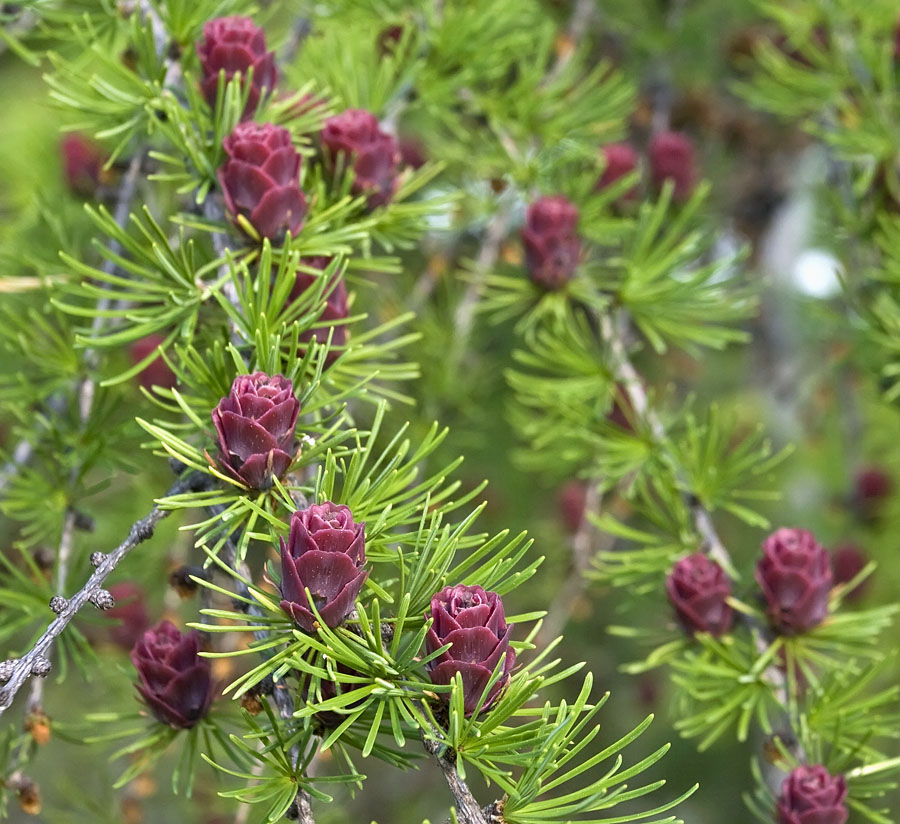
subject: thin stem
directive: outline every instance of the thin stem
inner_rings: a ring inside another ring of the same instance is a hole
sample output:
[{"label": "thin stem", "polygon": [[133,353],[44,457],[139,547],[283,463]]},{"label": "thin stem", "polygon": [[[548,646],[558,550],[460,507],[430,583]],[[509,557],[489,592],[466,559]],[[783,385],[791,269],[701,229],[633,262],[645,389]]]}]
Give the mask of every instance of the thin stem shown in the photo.
[{"label": "thin stem", "polygon": [[424,748],[437,762],[453,795],[459,824],[491,824],[491,818],[487,817],[494,805],[485,809],[480,806],[466,783],[459,775],[454,761],[450,756],[445,746],[439,742],[427,737],[423,737]]},{"label": "thin stem", "polygon": [[587,582],[585,574],[599,551],[611,549],[615,539],[607,533],[598,534],[588,516],[589,513],[600,511],[604,498],[598,493],[596,482],[591,481],[588,486],[584,509],[577,529],[571,540],[571,565],[569,573],[550,605],[536,640],[537,648],[542,648],[559,636],[568,623],[580,597],[586,588]]},{"label": "thin stem", "polygon": [[[0,678],[6,682],[0,693],[0,715],[11,705],[16,694],[32,674],[42,673],[46,675],[47,654],[53,643],[63,632],[79,610],[95,596],[107,578],[126,555],[138,545],[151,537],[157,524],[169,515],[170,511],[154,506],[146,516],[133,524],[125,540],[107,555],[102,556],[93,573],[80,590],[67,601],[54,620],[30,650],[20,658],[0,663]],[[212,478],[202,473],[192,472],[181,478],[166,492],[166,496],[178,495],[188,491],[201,491],[211,488]]]},{"label": "thin stem", "polygon": [[[235,579],[238,596],[251,601],[250,591],[245,581],[251,579],[251,573],[245,562],[238,560],[237,548],[233,538],[229,537],[222,548],[222,560],[241,577]],[[293,720],[295,705],[292,694],[284,682],[280,681],[273,686],[272,697],[281,718],[288,722]],[[311,807],[311,798],[305,789],[299,788],[291,810],[301,824],[316,824]],[[239,601],[240,608],[250,616],[263,616],[263,610],[255,604],[248,604],[244,601]],[[300,745],[294,745],[289,752],[292,763],[296,765],[300,759]],[[265,640],[268,636],[263,630],[253,633],[258,640]],[[209,507],[210,512],[221,511],[221,507]]]},{"label": "thin stem", "polygon": [[[614,376],[623,388],[631,405],[638,416],[648,424],[657,447],[664,450],[666,441],[665,428],[659,417],[649,404],[645,389],[637,371],[630,361],[622,332],[617,329],[613,319],[607,312],[599,317],[601,336],[609,348]],[[701,538],[702,549],[724,569],[733,569],[733,563],[729,553],[717,533],[710,513],[693,495],[685,494],[685,499],[689,507],[695,529]],[[787,679],[776,663],[772,663],[763,673],[764,679],[768,681],[782,704],[790,726],[789,710],[790,706]],[[762,654],[770,641],[764,637],[762,630],[751,621],[747,621],[756,640],[757,647]],[[628,317],[623,314],[623,320]]]},{"label": "thin stem", "polygon": [[[509,217],[505,210],[499,209],[491,218],[486,228],[484,239],[476,262],[475,269],[455,312],[453,340],[451,347],[451,358],[459,359],[462,355],[473,326],[478,300],[487,276],[496,263],[502,242],[507,233]],[[427,292],[420,297],[427,297]]]},{"label": "thin stem", "polygon": [[[639,418],[647,423],[657,447],[665,449],[666,437],[665,426],[649,403],[644,386],[637,371],[630,360],[622,332],[617,328],[613,318],[609,313],[602,313],[599,318],[601,336],[609,349],[614,377],[624,390],[630,404]],[[702,541],[704,551],[714,560],[726,569],[734,568],[729,554],[717,533],[710,512],[693,496],[685,495],[695,528]],[[623,315],[623,321],[628,317]]]}]

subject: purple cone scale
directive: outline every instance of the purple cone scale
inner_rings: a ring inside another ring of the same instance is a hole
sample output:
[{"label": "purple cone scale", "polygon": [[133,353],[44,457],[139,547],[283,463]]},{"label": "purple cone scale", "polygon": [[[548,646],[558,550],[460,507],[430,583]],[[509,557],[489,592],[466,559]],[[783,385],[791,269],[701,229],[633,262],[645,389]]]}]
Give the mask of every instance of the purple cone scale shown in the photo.
[{"label": "purple cone scale", "polygon": [[[601,191],[637,169],[639,162],[638,154],[632,146],[626,143],[617,143],[605,146],[602,151],[604,159],[604,170],[597,183],[595,188]],[[624,200],[630,200],[638,197],[638,189],[636,185],[621,196]]]},{"label": "purple cone scale", "polygon": [[[318,317],[318,322],[330,322],[333,332],[327,327],[311,328],[300,334],[299,340],[304,343],[314,340],[324,344],[331,333],[331,347],[325,361],[329,366],[339,355],[339,347],[345,346],[347,339],[347,327],[345,321],[349,315],[347,287],[343,277],[338,277],[333,286],[329,284],[325,287],[328,292],[323,313]],[[310,289],[316,287],[319,277],[309,272],[298,269],[294,285],[288,299],[290,303],[295,301]],[[330,263],[330,257],[314,257],[300,260],[306,266],[324,271]],[[303,358],[306,347],[299,347],[298,356]]]},{"label": "purple cone scale", "polygon": [[326,121],[321,133],[321,139],[327,159],[333,166],[339,155],[345,155],[347,165],[352,164],[353,183],[352,190],[355,195],[366,194],[369,208],[385,206],[392,198],[396,189],[400,154],[395,139],[381,129],[378,120],[372,113],[362,109],[348,109]]},{"label": "purple cone scale", "polygon": [[526,267],[532,280],[537,284],[551,290],[560,288],[571,279],[578,264],[581,253],[581,243],[577,233],[579,214],[576,206],[563,196],[541,197],[529,206],[522,235],[525,254]]},{"label": "purple cone scale", "polygon": [[252,69],[252,79],[243,118],[248,118],[255,112],[263,89],[270,91],[275,87],[277,76],[274,53],[266,48],[265,32],[248,17],[233,16],[214,19],[205,24],[203,30],[204,39],[196,47],[203,74],[201,89],[210,106],[214,108],[217,98],[219,74],[224,69],[226,82],[240,72],[245,84],[250,69]]},{"label": "purple cone scale", "polygon": [[702,553],[696,553],[679,560],[668,575],[666,582],[667,596],[676,613],[680,623],[688,633],[705,632],[717,637],[729,631],[733,620],[733,610],[726,600],[732,593],[731,583],[721,566]]},{"label": "purple cone scale", "polygon": [[229,395],[221,400],[211,415],[217,432],[222,468],[236,479],[254,489],[268,489],[272,484],[273,479],[282,477],[290,465],[294,452],[294,436],[300,405],[294,395],[292,382],[280,375],[270,377],[262,372],[238,376],[234,381]]},{"label": "purple cone scale", "polygon": [[195,631],[185,636],[169,621],[165,620],[146,631],[133,647],[131,657],[140,679],[136,687],[153,715],[161,722],[177,729],[186,729],[194,726],[206,715],[213,697],[213,685],[209,661],[199,657],[199,635]]},{"label": "purple cone scale", "polygon": [[673,182],[673,198],[677,203],[686,200],[692,193],[696,184],[696,174],[693,142],[684,134],[677,132],[663,132],[654,136],[649,147],[649,160],[652,179],[656,187],[661,188],[668,179]]},{"label": "purple cone scale", "polygon": [[833,580],[830,555],[806,529],[781,528],[768,537],[762,546],[763,556],[757,565],[755,577],[762,590],[769,618],[774,628],[783,634],[790,635],[806,632],[821,623],[828,614],[828,602]]},{"label": "purple cone scale", "polygon": [[783,782],[776,806],[778,824],[845,824],[848,818],[848,812],[845,801],[847,793],[846,781],[843,776],[832,776],[825,767],[801,765],[794,769]]},{"label": "purple cone scale", "polygon": [[[449,642],[452,647],[427,664],[432,682],[439,685],[449,685],[458,672],[462,676],[464,707],[466,716],[487,710],[509,680],[509,674],[515,663],[515,653],[509,642],[513,626],[506,624],[502,599],[497,593],[488,591],[479,586],[459,585],[445,588],[431,599],[431,615],[433,623],[426,636],[426,649],[431,654]],[[505,654],[499,680],[491,687],[482,705],[481,698],[496,667]]]},{"label": "purple cone scale", "polygon": [[218,173],[228,212],[233,219],[243,215],[261,237],[282,241],[286,233],[295,236],[302,227],[307,209],[306,197],[299,186],[300,156],[294,147],[289,130],[268,123],[262,124],[248,122],[238,124],[233,131],[223,142],[227,158]]},{"label": "purple cone scale", "polygon": [[316,619],[305,590],[308,589],[314,605],[324,623],[331,628],[339,626],[353,609],[368,574],[363,568],[366,562],[364,523],[355,523],[349,506],[326,502],[292,513],[288,541],[281,540],[282,578],[281,582],[282,608],[294,622],[308,632],[316,631]]}]

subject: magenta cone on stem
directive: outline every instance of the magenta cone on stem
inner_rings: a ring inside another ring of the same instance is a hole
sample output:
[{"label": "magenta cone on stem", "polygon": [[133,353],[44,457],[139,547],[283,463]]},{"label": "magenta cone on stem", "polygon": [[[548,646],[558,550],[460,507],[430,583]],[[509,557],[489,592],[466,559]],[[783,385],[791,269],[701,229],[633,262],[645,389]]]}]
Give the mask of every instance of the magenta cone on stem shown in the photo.
[{"label": "magenta cone on stem", "polygon": [[270,377],[262,372],[238,376],[234,381],[229,395],[221,400],[211,415],[217,432],[222,468],[236,479],[252,488],[265,489],[270,487],[274,478],[282,477],[290,465],[294,452],[294,436],[300,405],[294,395],[292,382],[280,375]]},{"label": "magenta cone on stem", "polygon": [[104,175],[103,167],[107,159],[107,154],[99,145],[83,135],[72,133],[63,137],[60,142],[60,149],[62,157],[64,178],[70,189],[75,193],[84,197],[92,197],[103,181]]},{"label": "magenta cone on stem", "polygon": [[[835,585],[845,584],[850,582],[867,566],[868,560],[863,550],[853,543],[845,543],[833,549],[831,554],[833,575]],[[865,593],[872,578],[866,578],[843,596],[845,601],[851,603],[860,599]]]},{"label": "magenta cone on stem", "polygon": [[115,601],[115,606],[103,613],[104,618],[113,619],[117,624],[109,628],[109,638],[118,646],[127,651],[131,650],[150,625],[150,621],[146,606],[144,590],[136,583],[131,581],[122,581],[109,587],[109,591]]},{"label": "magenta cone on stem", "polygon": [[695,553],[680,560],[676,563],[666,579],[666,590],[669,601],[675,610],[681,624],[688,633],[705,632],[717,637],[729,631],[733,620],[733,610],[726,600],[732,593],[731,583],[722,567],[702,553]]},{"label": "magenta cone on stem", "polygon": [[251,67],[253,71],[247,103],[241,119],[251,117],[256,110],[263,89],[270,91],[274,89],[277,79],[277,71],[274,52],[267,50],[264,31],[248,17],[232,16],[210,20],[203,27],[204,39],[195,46],[201,63],[203,75],[201,86],[204,96],[211,107],[215,106],[217,96],[219,73],[224,69],[226,81],[230,80],[239,72],[245,84]]},{"label": "magenta cone on stem", "polygon": [[[431,654],[449,642],[451,647],[427,664],[432,682],[439,685],[449,685],[458,672],[462,677],[465,715],[487,710],[508,682],[510,673],[515,663],[515,652],[509,644],[512,626],[506,624],[502,599],[497,593],[488,591],[479,586],[456,585],[447,587],[432,597],[430,617],[434,620],[426,636],[426,649]],[[505,653],[504,663],[498,680],[486,695],[484,703],[480,703],[491,676]],[[443,698],[449,701],[449,695],[444,693]]]},{"label": "magenta cone on stem", "polygon": [[352,168],[353,179],[352,190],[355,195],[366,194],[369,208],[387,205],[396,191],[400,155],[395,139],[381,129],[377,118],[370,112],[360,109],[348,109],[326,121],[320,136],[327,160],[333,166],[341,155],[345,157],[345,163]]},{"label": "magenta cone on stem", "polygon": [[588,494],[588,485],[582,481],[574,480],[568,482],[561,487],[557,495],[557,503],[560,520],[565,530],[571,534],[575,534],[580,527],[584,518]]},{"label": "magenta cone on stem", "polygon": [[[325,308],[317,320],[331,322],[331,327],[310,328],[298,336],[300,341],[306,343],[312,340],[322,343],[326,342],[331,333],[331,347],[342,347],[346,345],[347,337],[346,323],[342,323],[349,315],[347,287],[343,277],[338,277],[332,289],[330,284],[325,287],[328,291]],[[298,269],[294,286],[289,296],[289,303],[298,300],[309,288],[314,288],[319,278],[314,274]],[[300,260],[304,265],[324,271],[330,262],[330,257],[314,257]],[[329,366],[338,356],[339,352],[337,348],[331,348],[326,358],[326,362]],[[298,349],[298,356],[303,357],[305,353],[305,346]]]},{"label": "magenta cone on stem", "polygon": [[140,682],[135,686],[155,717],[161,722],[177,729],[186,729],[194,726],[206,715],[213,697],[213,686],[209,661],[199,656],[199,634],[194,632],[184,636],[170,621],[164,620],[154,628],[147,630],[134,646],[130,657],[138,672]]},{"label": "magenta cone on stem", "polygon": [[673,196],[674,201],[685,201],[691,194],[696,184],[695,160],[693,143],[686,135],[676,132],[663,132],[654,136],[649,147],[649,157],[651,176],[656,187],[661,188],[667,179],[674,183]]},{"label": "magenta cone on stem", "polygon": [[857,501],[861,506],[871,506],[889,496],[892,490],[892,479],[880,467],[871,466],[860,470],[856,476],[854,493]]},{"label": "magenta cone on stem", "polygon": [[[148,390],[153,386],[159,386],[165,388],[173,388],[177,382],[177,378],[162,356],[158,355],[155,359],[151,360],[137,376],[138,382]],[[166,341],[162,334],[151,334],[132,343],[130,347],[131,358],[134,363],[138,363],[155,351]]]},{"label": "magenta cone on stem", "polygon": [[316,619],[304,590],[308,589],[322,621],[331,628],[339,626],[353,609],[368,574],[363,568],[366,562],[364,523],[356,523],[348,506],[327,502],[292,513],[288,541],[281,540],[282,578],[281,582],[282,608],[298,625],[308,632],[315,632]]},{"label": "magenta cone on stem", "polygon": [[577,233],[579,215],[578,210],[567,198],[561,196],[541,197],[529,206],[522,234],[525,256],[526,267],[532,280],[547,289],[558,289],[571,279],[579,262],[581,251],[581,243]]},{"label": "magenta cone on stem", "polygon": [[283,240],[286,233],[295,236],[302,227],[307,209],[306,197],[299,186],[300,156],[294,147],[288,130],[269,123],[261,124],[247,122],[238,124],[222,144],[228,157],[219,170],[218,176],[229,215],[236,220],[239,215],[245,217],[260,236],[275,240]]},{"label": "magenta cone on stem", "polygon": [[768,537],[762,545],[763,556],[757,565],[755,577],[762,590],[767,607],[767,613],[774,628],[786,636],[805,632],[820,624],[828,614],[828,601],[833,582],[830,556],[807,529],[781,528]]},{"label": "magenta cone on stem", "polygon": [[849,815],[845,801],[847,793],[846,781],[842,775],[832,776],[824,766],[817,765],[813,766],[802,765],[795,768],[784,781],[777,802],[778,824],[845,824]]},{"label": "magenta cone on stem", "polygon": [[[604,170],[596,185],[597,190],[601,190],[606,188],[637,169],[639,161],[638,154],[630,144],[624,143],[617,143],[605,146],[602,151],[605,162]],[[622,195],[622,199],[629,200],[636,198],[639,192],[636,185]]]}]

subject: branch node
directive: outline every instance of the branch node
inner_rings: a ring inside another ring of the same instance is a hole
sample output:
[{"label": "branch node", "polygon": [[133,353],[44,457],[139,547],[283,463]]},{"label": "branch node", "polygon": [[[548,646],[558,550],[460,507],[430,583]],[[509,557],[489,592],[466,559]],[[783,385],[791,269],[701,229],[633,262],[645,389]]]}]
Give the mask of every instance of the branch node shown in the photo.
[{"label": "branch node", "polygon": [[154,533],[154,526],[150,523],[140,522],[135,525],[134,534],[135,540],[138,542],[142,542],[151,538]]},{"label": "branch node", "polygon": [[55,596],[50,599],[49,604],[50,609],[56,614],[58,615],[68,607],[68,600],[62,596]]},{"label": "branch node", "polygon": [[90,562],[93,567],[97,567],[101,565],[107,556],[99,551],[94,551],[90,556]]},{"label": "branch node", "polygon": [[7,682],[11,677],[18,659],[11,659],[0,662],[0,682]]},{"label": "branch node", "polygon": [[51,670],[51,663],[48,657],[42,656],[37,656],[32,663],[31,670],[32,675],[42,678],[48,676]]},{"label": "branch node", "polygon": [[108,590],[99,588],[91,595],[90,600],[98,610],[107,610],[113,608],[115,605],[115,599]]}]

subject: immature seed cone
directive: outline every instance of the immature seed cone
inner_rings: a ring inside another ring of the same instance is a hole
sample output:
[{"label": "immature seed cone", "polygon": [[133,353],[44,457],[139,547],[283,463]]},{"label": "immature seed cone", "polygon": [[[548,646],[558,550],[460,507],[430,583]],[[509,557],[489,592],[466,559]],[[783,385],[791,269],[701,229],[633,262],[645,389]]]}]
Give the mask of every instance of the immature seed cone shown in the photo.
[{"label": "immature seed cone", "polygon": [[378,120],[372,113],[361,109],[348,109],[326,121],[320,136],[328,163],[334,166],[339,155],[345,156],[348,166],[352,161],[353,179],[352,190],[355,195],[366,194],[369,208],[384,206],[392,199],[396,189],[400,155],[396,141],[392,136],[381,130]]},{"label": "immature seed cone", "polygon": [[165,620],[146,632],[136,643],[131,653],[131,659],[138,671],[140,682],[135,686],[155,717],[161,722],[177,729],[194,727],[206,714],[213,698],[213,686],[209,662],[199,656],[199,634],[194,632],[184,636],[170,621]]},{"label": "immature seed cone", "polygon": [[284,238],[285,233],[295,236],[302,227],[307,209],[306,198],[299,185],[300,156],[294,147],[288,130],[269,123],[261,124],[247,122],[238,124],[233,131],[222,143],[228,157],[218,173],[228,212],[235,221],[239,215],[245,217],[260,236],[278,241]]},{"label": "immature seed cone", "polygon": [[204,38],[196,47],[203,73],[201,86],[204,96],[211,107],[215,106],[217,95],[219,72],[224,69],[226,81],[230,80],[239,72],[245,85],[249,69],[253,70],[248,100],[241,119],[251,117],[256,110],[263,89],[272,91],[278,78],[274,52],[267,50],[264,31],[248,17],[234,16],[211,20],[204,25],[203,32]]},{"label": "immature seed cone", "polygon": [[294,396],[292,382],[280,375],[270,377],[261,371],[250,375],[241,375],[234,379],[230,394],[221,400],[211,415],[217,432],[220,452],[220,464],[225,471],[251,488],[266,489],[272,485],[273,478],[281,478],[289,467],[294,453],[294,436],[300,405]]},{"label": "immature seed cone", "polygon": [[583,481],[574,480],[568,482],[559,489],[557,496],[557,503],[559,518],[566,532],[574,534],[578,531],[584,518],[589,486]]},{"label": "immature seed cone", "polygon": [[547,289],[558,289],[571,279],[578,264],[581,252],[581,243],[577,234],[578,210],[569,200],[561,196],[541,197],[529,206],[522,234],[525,256],[526,267],[532,280]]},{"label": "immature seed cone", "polygon": [[726,602],[732,591],[731,582],[721,567],[702,553],[695,553],[677,561],[666,580],[667,595],[686,633],[705,632],[717,637],[729,631],[733,620],[733,609]]},{"label": "immature seed cone", "polygon": [[[605,162],[604,170],[596,185],[598,191],[606,188],[620,179],[636,170],[639,162],[638,154],[630,144],[625,143],[609,144],[602,151]],[[637,197],[638,191],[636,185],[622,195],[622,199],[631,200]]]},{"label": "immature seed cone", "polygon": [[[138,382],[147,389],[156,386],[167,388],[173,388],[177,382],[176,376],[160,354],[155,360],[150,361],[137,376]],[[131,358],[134,363],[138,363],[157,349],[165,340],[164,336],[159,334],[151,334],[132,343],[130,349]]]},{"label": "immature seed cone", "polygon": [[[850,582],[864,569],[868,562],[866,555],[863,550],[853,543],[846,543],[832,550],[831,557],[834,581],[835,585],[845,584]],[[872,578],[868,577],[844,595],[844,600],[851,603],[860,599],[865,593]]]},{"label": "immature seed cone", "polygon": [[666,180],[672,180],[674,185],[673,196],[674,201],[684,201],[691,195],[696,183],[696,174],[693,142],[685,135],[677,132],[662,132],[653,137],[649,147],[649,157],[651,176],[655,186],[660,189]]},{"label": "immature seed cone", "polygon": [[104,612],[104,617],[116,620],[116,625],[110,627],[108,634],[113,643],[127,651],[131,650],[147,629],[150,623],[145,601],[144,591],[137,583],[130,581],[122,581],[109,587],[109,591],[115,601],[115,606]]},{"label": "immature seed cone", "polygon": [[92,197],[103,181],[104,174],[103,167],[107,159],[105,151],[91,140],[79,134],[73,133],[63,137],[60,142],[60,149],[62,157],[64,178],[70,189],[75,193],[83,197]]},{"label": "immature seed cone", "polygon": [[[347,285],[341,277],[327,295],[325,307],[318,320],[332,323],[331,346],[325,361],[329,366],[339,355],[338,347],[346,346],[347,336],[346,324],[341,322],[349,316]],[[299,299],[307,290],[316,285],[318,276],[305,271],[297,270],[295,284],[289,296],[289,303]],[[327,342],[330,330],[327,326],[307,330],[299,336],[300,341],[307,343],[312,340],[323,343]],[[325,257],[315,257],[301,260],[305,265],[324,271],[331,259]],[[298,350],[298,356],[303,357],[306,350],[304,346]],[[330,285],[324,288],[330,289]]]},{"label": "immature seed cone", "polygon": [[309,589],[314,605],[325,624],[332,628],[339,626],[353,609],[368,574],[363,568],[366,562],[364,523],[355,523],[349,506],[327,502],[292,513],[288,541],[281,540],[282,578],[281,582],[282,608],[298,625],[308,632],[315,632],[316,620],[305,591]]},{"label": "immature seed cone", "polygon": [[845,802],[847,792],[846,781],[842,775],[832,776],[823,765],[809,766],[803,765],[794,769],[783,782],[777,805],[778,824],[846,824],[848,812]]},{"label": "immature seed cone", "polygon": [[[508,682],[510,673],[515,663],[515,652],[509,644],[512,626],[506,624],[502,599],[497,593],[488,591],[479,586],[456,585],[446,587],[431,599],[431,614],[433,623],[426,636],[426,649],[430,654],[449,642],[452,646],[438,657],[427,664],[432,682],[439,685],[450,684],[457,672],[462,676],[465,714],[468,716],[489,709]],[[494,670],[504,653],[505,657],[500,677],[487,694],[482,704],[480,700]]]},{"label": "immature seed cone", "polygon": [[852,503],[859,517],[865,521],[873,521],[878,519],[882,505],[892,492],[893,484],[891,477],[878,466],[868,466],[859,471],[855,477]]},{"label": "immature seed cone", "polygon": [[829,594],[833,584],[830,556],[809,531],[801,529],[781,528],[768,537],[762,546],[763,556],[757,565],[755,577],[761,588],[767,605],[767,613],[774,629],[783,634],[790,635],[806,632],[821,623],[827,615]]}]

